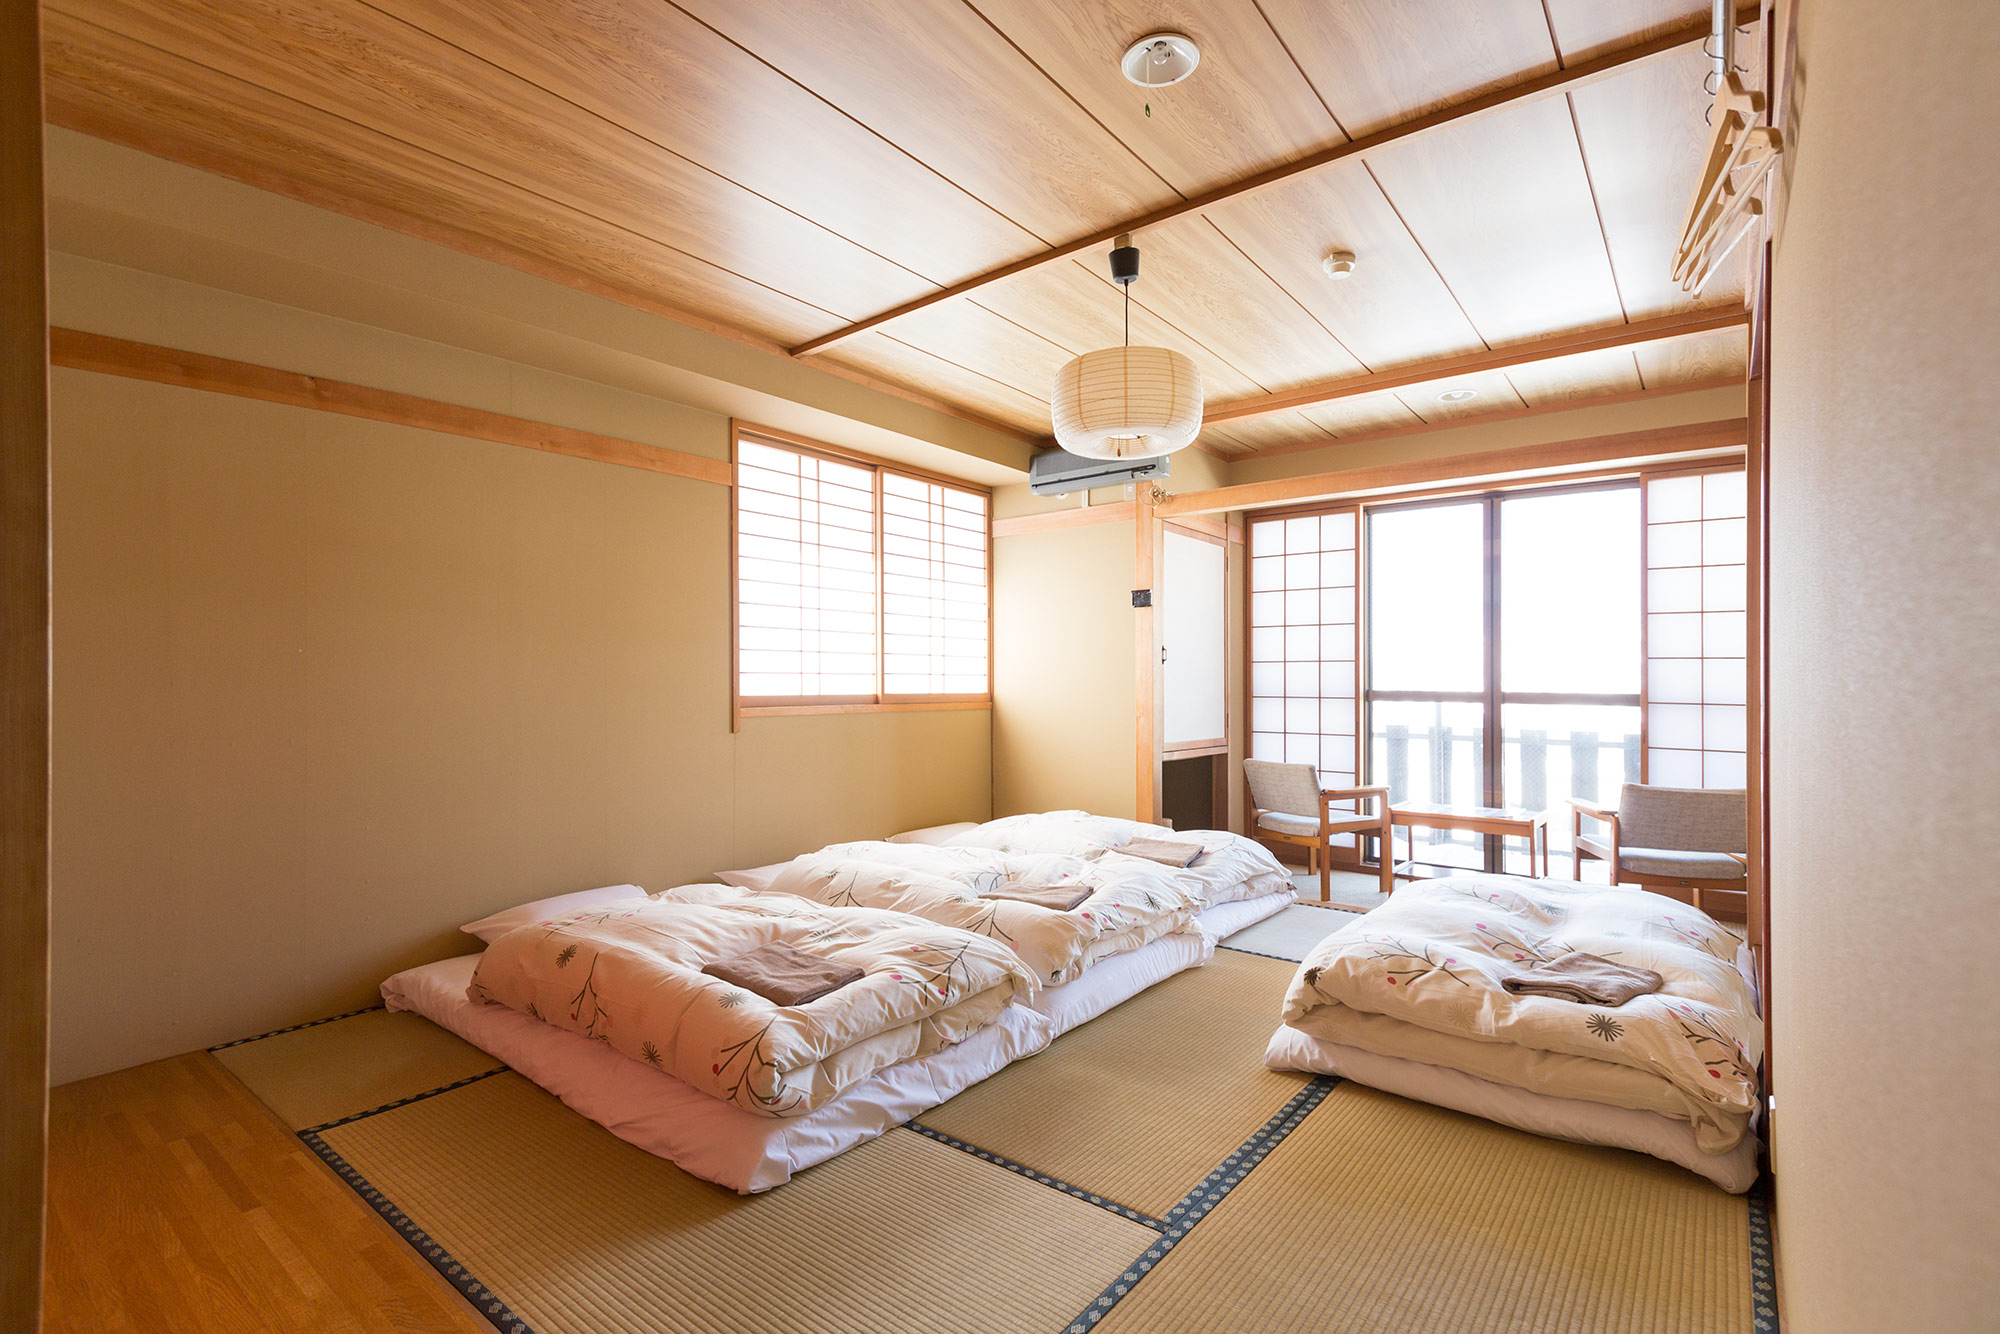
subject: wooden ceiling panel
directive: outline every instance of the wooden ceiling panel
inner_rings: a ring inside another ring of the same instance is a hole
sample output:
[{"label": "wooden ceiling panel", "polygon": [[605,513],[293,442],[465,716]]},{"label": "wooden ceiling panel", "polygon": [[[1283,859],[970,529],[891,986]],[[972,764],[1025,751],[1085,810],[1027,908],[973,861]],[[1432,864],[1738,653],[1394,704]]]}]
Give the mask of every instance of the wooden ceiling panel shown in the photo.
[{"label": "wooden ceiling panel", "polygon": [[[978,0],[979,11],[1165,180],[1186,195],[1300,157],[1342,137],[1337,126],[1252,0]],[[1148,92],[1126,81],[1119,66],[1124,52],[1136,39],[1163,30],[1191,36],[1202,52],[1197,75],[1181,84]]]},{"label": "wooden ceiling panel", "polygon": [[1561,330],[1617,322],[1623,313],[1567,103],[1560,97],[1522,104],[1426,138],[1395,145],[1371,156],[1369,166],[1487,344],[1497,346]]},{"label": "wooden ceiling panel", "polygon": [[1255,454],[1297,448],[1310,448],[1333,443],[1332,435],[1304,413],[1294,412],[1203,427],[1200,441],[1225,458],[1243,457]]},{"label": "wooden ceiling panel", "polygon": [[[893,6],[842,0],[790,0],[783,4],[745,4],[738,0],[681,0],[681,7],[1046,241],[1059,241],[1166,204],[1175,193],[962,0],[908,0]],[[1005,255],[969,257],[968,270],[994,267]]]},{"label": "wooden ceiling panel", "polygon": [[1572,95],[1576,122],[1619,286],[1630,318],[1638,319],[1701,306],[1741,306],[1746,265],[1734,255],[1697,299],[1683,292],[1670,274],[1682,220],[1706,157],[1709,133],[1702,117],[1710,101],[1702,82],[1712,63],[1694,49],[1577,90]]},{"label": "wooden ceiling panel", "polygon": [[1634,44],[1701,19],[1712,10],[1701,0],[1546,0],[1549,21],[1565,65],[1572,65],[1614,49]]},{"label": "wooden ceiling panel", "polygon": [[377,7],[689,160],[942,285],[983,267],[1040,249],[1036,237],[674,5],[652,0],[569,0],[557,7],[516,0],[378,0]]},{"label": "wooden ceiling panel", "polygon": [[471,253],[657,311],[683,310],[694,324],[698,310],[730,309],[732,327],[777,344],[791,343],[833,324],[826,312],[529,191],[509,187],[434,154],[51,9],[43,10],[47,114],[52,122]]},{"label": "wooden ceiling panel", "polygon": [[1300,410],[1303,414],[1337,438],[1346,438],[1418,425],[1423,420],[1390,390],[1317,405]]},{"label": "wooden ceiling panel", "polygon": [[[1441,379],[1394,392],[1412,413],[1427,423],[1468,418],[1515,409],[1527,406],[1504,372],[1496,371]],[[1467,390],[1474,394],[1473,398],[1457,402],[1441,401],[1440,394]]]},{"label": "wooden ceiling panel", "polygon": [[1557,68],[1547,23],[1538,0],[1399,0],[1395,3],[1330,3],[1326,0],[1260,0],[1261,7],[1349,138],[1358,137],[1447,104]]},{"label": "wooden ceiling panel", "polygon": [[1045,438],[1052,432],[1047,398],[1034,395],[879,332],[869,332],[839,345],[833,350],[802,359],[808,365],[824,360],[891,383],[906,386],[918,393],[958,403],[983,416],[1034,437]]},{"label": "wooden ceiling panel", "polygon": [[1240,251],[1204,217],[1194,216],[1147,231],[1141,239],[1143,258],[1136,298],[1181,329],[1199,330],[1201,341],[1267,391],[1364,371],[1359,362],[1291,296]]},{"label": "wooden ceiling panel", "polygon": [[[671,246],[837,315],[849,316],[934,289],[934,285],[741,187],[734,185],[488,63],[352,0],[183,0],[169,7],[138,0],[63,0],[63,8],[165,50],[192,56],[223,73],[355,121],[388,136],[419,143],[499,180],[560,198],[633,233]],[[731,310],[703,312],[727,320]]]},{"label": "wooden ceiling panel", "polygon": [[1614,348],[1582,353],[1514,369],[1505,373],[1519,396],[1529,406],[1535,407],[1636,391],[1643,387],[1631,348]]},{"label": "wooden ceiling panel", "polygon": [[1748,337],[1746,329],[1735,329],[1665,344],[1635,349],[1640,372],[1648,389],[1710,384],[1730,380],[1742,381],[1748,374]]},{"label": "wooden ceiling panel", "polygon": [[[1071,349],[1003,317],[963,296],[919,311],[883,331],[890,337],[1002,382],[1045,402],[1049,398],[1059,368],[1076,354]],[[1050,426],[1045,418],[1039,428],[1045,434]]]},{"label": "wooden ceiling panel", "polygon": [[[1079,353],[1118,345],[1124,340],[1123,295],[1115,284],[1078,261],[1052,265],[979,292],[977,302],[1014,322],[1037,331]],[[1179,351],[1193,359],[1202,377],[1205,396],[1211,400],[1252,396],[1262,392],[1255,382],[1135,299],[1131,311],[1131,340],[1136,345],[1162,346]]]},{"label": "wooden ceiling panel", "polygon": [[[1280,283],[1369,370],[1478,350],[1485,345],[1365,166],[1357,163],[1336,168],[1208,211],[1207,217],[1264,271]],[[1345,280],[1329,280],[1322,267],[1325,254],[1342,248],[1357,254],[1356,270]]]}]

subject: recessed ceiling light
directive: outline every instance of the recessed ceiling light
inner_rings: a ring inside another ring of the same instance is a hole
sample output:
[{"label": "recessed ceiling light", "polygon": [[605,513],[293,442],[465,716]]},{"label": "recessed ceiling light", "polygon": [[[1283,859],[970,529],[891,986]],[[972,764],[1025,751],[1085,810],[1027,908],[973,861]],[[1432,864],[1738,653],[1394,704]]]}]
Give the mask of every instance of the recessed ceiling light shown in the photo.
[{"label": "recessed ceiling light", "polygon": [[1352,274],[1356,265],[1356,257],[1352,251],[1340,250],[1327,254],[1323,261],[1323,268],[1327,278],[1335,280],[1344,280]]},{"label": "recessed ceiling light", "polygon": [[1477,390],[1460,388],[1442,392],[1437,395],[1438,401],[1445,403],[1461,403],[1475,398],[1479,395]]},{"label": "recessed ceiling light", "polygon": [[1180,33],[1160,32],[1141,38],[1126,50],[1121,61],[1122,72],[1130,82],[1149,89],[1169,86],[1183,81],[1194,72],[1201,59],[1199,49],[1191,39]]}]

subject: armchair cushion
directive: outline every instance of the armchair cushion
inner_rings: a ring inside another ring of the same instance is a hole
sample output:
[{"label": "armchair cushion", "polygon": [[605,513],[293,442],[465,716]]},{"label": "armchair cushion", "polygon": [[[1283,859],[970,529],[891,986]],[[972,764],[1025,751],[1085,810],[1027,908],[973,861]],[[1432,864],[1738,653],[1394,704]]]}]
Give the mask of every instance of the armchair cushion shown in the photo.
[{"label": "armchair cushion", "polygon": [[[1294,836],[1312,837],[1320,833],[1320,822],[1318,816],[1304,816],[1266,810],[1257,820],[1258,827]],[[1379,829],[1383,817],[1379,815],[1363,815],[1337,810],[1329,813],[1328,830],[1335,833]]]},{"label": "armchair cushion", "polygon": [[[1671,879],[1743,879],[1746,873],[1742,863],[1725,854],[1683,850],[1620,846],[1619,870],[1630,875]],[[1579,849],[1601,859],[1609,860],[1609,841],[1587,835],[1575,840]]]},{"label": "armchair cushion", "polygon": [[1288,813],[1288,818],[1303,819],[1302,813],[1312,813],[1313,832],[1317,830],[1317,813],[1321,806],[1319,777],[1316,768],[1309,764],[1288,764],[1246,759],[1243,764],[1254,807],[1263,811]]}]

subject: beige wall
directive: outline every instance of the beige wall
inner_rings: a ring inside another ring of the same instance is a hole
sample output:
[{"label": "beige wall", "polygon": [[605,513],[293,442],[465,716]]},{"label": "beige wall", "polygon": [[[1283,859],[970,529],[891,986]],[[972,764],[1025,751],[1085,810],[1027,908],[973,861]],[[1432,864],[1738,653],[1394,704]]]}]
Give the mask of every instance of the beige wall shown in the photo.
[{"label": "beige wall", "polygon": [[2000,1303],[2000,1152],[2000,1044],[1993,959],[2000,953],[2000,896],[1991,865],[2000,834],[2000,481],[1994,424],[2000,413],[1992,356],[2000,333],[2000,174],[1987,131],[2000,121],[2000,10],[1983,0],[1911,8],[1850,0],[1803,3],[1785,207],[1774,268],[1772,358],[1772,910],[1777,1233],[1782,1296],[1790,1328],[1800,1332],[1993,1329]]},{"label": "beige wall", "polygon": [[[458,924],[526,898],[627,880],[656,889],[846,839],[990,813],[990,713],[980,710],[746,720],[740,734],[728,731],[728,491],[721,486],[383,424],[91,373],[54,374],[55,568],[54,1078],[59,1082],[366,1004],[389,971],[465,949]],[[264,362],[726,458],[728,418],[606,382],[127,267],[60,253],[51,263],[54,322]]]},{"label": "beige wall", "polygon": [[1115,816],[1133,816],[1136,800],[1134,629],[1131,602],[1135,565],[1133,523],[1124,521],[1001,537],[995,541],[995,662],[993,732],[993,800],[996,815],[1072,807]]}]

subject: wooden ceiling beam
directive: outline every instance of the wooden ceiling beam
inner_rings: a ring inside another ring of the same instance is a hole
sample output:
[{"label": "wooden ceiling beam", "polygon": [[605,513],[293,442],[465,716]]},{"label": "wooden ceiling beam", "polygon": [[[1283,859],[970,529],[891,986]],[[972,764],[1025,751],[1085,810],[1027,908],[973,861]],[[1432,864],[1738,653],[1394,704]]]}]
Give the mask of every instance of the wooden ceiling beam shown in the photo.
[{"label": "wooden ceiling beam", "polygon": [[1575,331],[1509,347],[1425,362],[1398,370],[1323,382],[1277,393],[1210,405],[1203,414],[1204,427],[1467,375],[1516,369],[1583,353],[1673,342],[1735,328],[1748,327],[1749,312],[1735,309],[1718,312],[1684,312],[1643,321]]},{"label": "wooden ceiling beam", "polygon": [[1744,451],[1747,435],[1747,419],[1736,418],[1673,427],[1657,428],[1575,440],[1376,465],[1171,495],[1153,508],[1160,519],[1311,503],[1330,498],[1468,479],[1490,479],[1537,473],[1554,473],[1596,465],[1631,464]]},{"label": "wooden ceiling beam", "polygon": [[[805,356],[910,314],[1109,243],[1123,233],[1136,232],[1264,191],[1392,145],[1527,102],[1565,93],[1698,44],[1710,37],[1710,21],[1705,17],[1647,41],[1458,102],[1166,206],[996,268],[814,338],[791,349],[793,356]],[[1759,11],[1753,8],[1738,13],[1739,26],[1758,21]]]}]

